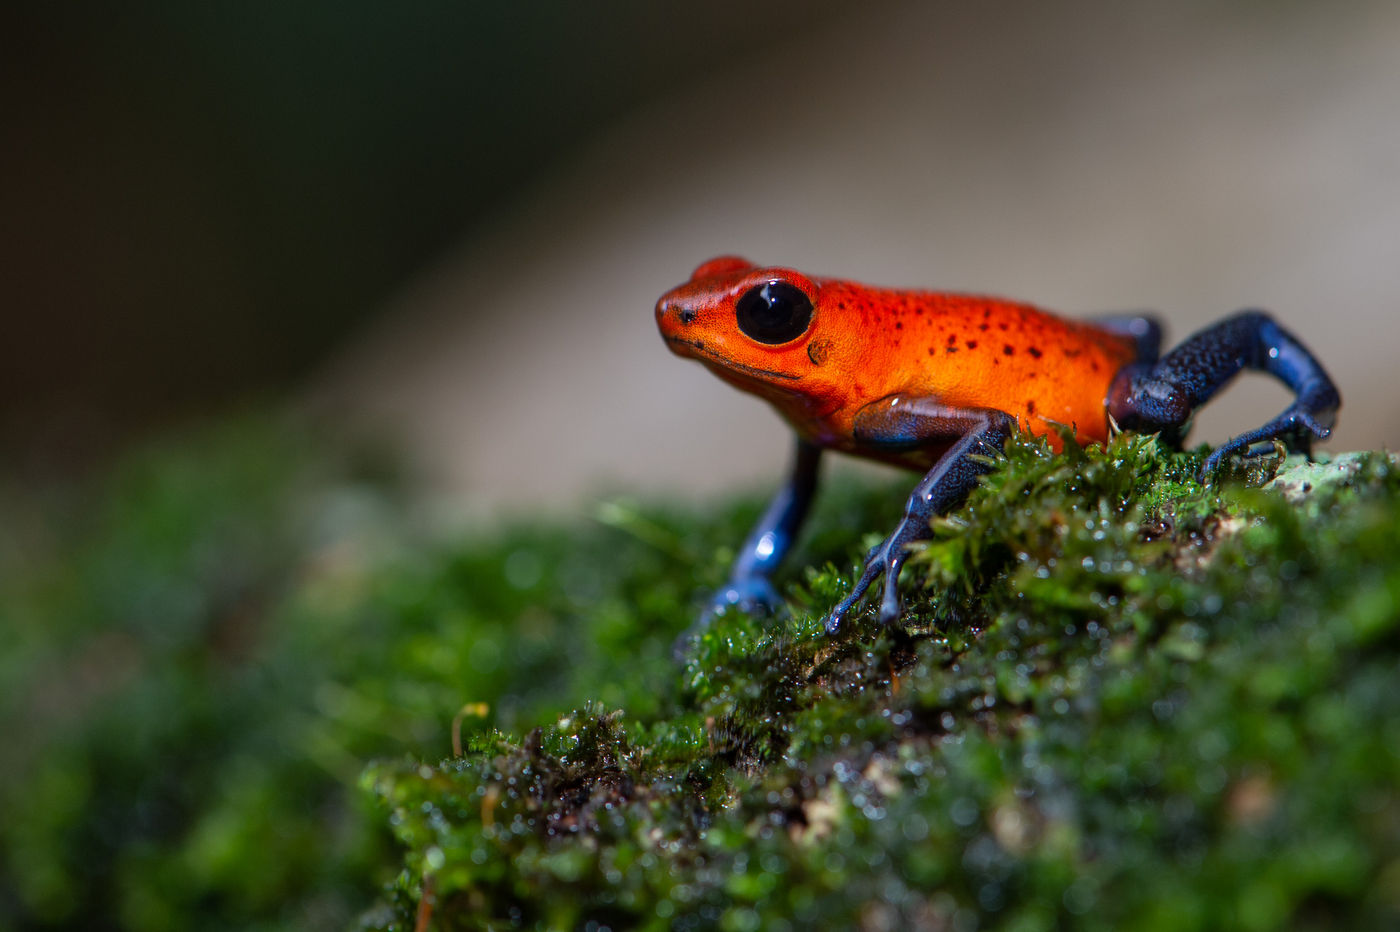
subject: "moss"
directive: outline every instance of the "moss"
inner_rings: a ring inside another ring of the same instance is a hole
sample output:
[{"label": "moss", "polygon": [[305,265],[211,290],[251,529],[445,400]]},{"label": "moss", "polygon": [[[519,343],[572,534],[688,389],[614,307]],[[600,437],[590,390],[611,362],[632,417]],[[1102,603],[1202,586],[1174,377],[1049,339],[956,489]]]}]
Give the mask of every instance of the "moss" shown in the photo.
[{"label": "moss", "polygon": [[423,537],[378,474],[308,446],[306,434],[254,420],[221,428],[136,458],[100,484],[16,509],[0,562],[13,620],[0,635],[0,718],[13,750],[0,777],[0,928],[340,928],[359,912],[364,929],[585,928],[1011,928],[1392,927],[1400,914],[1400,725],[1394,686],[1400,642],[1400,473],[1385,455],[1347,455],[1324,467],[1269,456],[1209,485],[1196,480],[1201,454],[1163,452],[1151,438],[1119,437],[1104,451],[1021,441],[906,569],[907,623],[884,632],[868,618],[833,639],[820,634],[821,615],[848,587],[858,555],[895,520],[908,483],[831,489],[783,580],[793,610],[781,620],[721,616],[678,667],[668,651],[760,507],[749,500],[703,516],[612,501],[582,528],[520,526],[479,541]]},{"label": "moss", "polygon": [[[1164,928],[1388,925],[1398,917],[1394,877],[1400,854],[1400,725],[1394,693],[1400,576],[1395,467],[1382,455],[1350,459],[1337,482],[1316,482],[1305,509],[1275,493],[1197,483],[1198,454],[1163,454],[1151,439],[1120,437],[1106,450],[1069,449],[1055,457],[1039,443],[1014,442],[1004,464],[956,515],[940,521],[913,574],[924,586],[904,629],[882,633],[868,626],[832,640],[819,634],[820,615],[850,576],[827,566],[796,587],[794,616],[771,628],[740,616],[724,617],[706,634],[655,716],[588,705],[519,741],[500,735],[476,751],[432,768],[413,761],[372,766],[364,784],[385,802],[407,859],[385,927],[409,925],[427,888],[436,927],[839,927]],[[1283,465],[1274,459],[1245,477],[1261,483]],[[1273,486],[1313,466],[1291,464]]]}]

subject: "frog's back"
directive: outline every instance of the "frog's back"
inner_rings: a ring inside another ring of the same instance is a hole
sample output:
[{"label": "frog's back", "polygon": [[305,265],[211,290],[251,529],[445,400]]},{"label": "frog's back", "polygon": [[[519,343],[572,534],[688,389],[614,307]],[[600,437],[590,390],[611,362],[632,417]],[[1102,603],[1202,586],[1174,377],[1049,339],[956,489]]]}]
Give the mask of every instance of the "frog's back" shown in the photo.
[{"label": "frog's back", "polygon": [[937,292],[877,289],[826,279],[821,282],[821,303],[841,306],[859,316],[861,332],[884,335],[871,343],[870,367],[886,376],[879,390],[882,394],[905,393],[930,396],[955,407],[996,409],[1016,417],[1022,429],[1056,438],[1051,422],[1074,426],[1080,442],[1103,441],[1108,429],[1105,400],[1115,375],[1138,355],[1134,340],[1086,322],[1067,319],[1030,305],[988,297]]}]

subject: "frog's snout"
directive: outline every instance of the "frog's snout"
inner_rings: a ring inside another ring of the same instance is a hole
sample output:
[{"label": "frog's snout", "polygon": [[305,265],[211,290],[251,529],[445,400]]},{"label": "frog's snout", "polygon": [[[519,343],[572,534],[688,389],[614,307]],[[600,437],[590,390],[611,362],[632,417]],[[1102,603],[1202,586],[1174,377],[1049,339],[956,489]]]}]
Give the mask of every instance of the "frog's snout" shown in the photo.
[{"label": "frog's snout", "polygon": [[699,316],[695,308],[673,297],[663,296],[658,302],[655,310],[657,325],[663,336],[669,340],[680,336]]}]

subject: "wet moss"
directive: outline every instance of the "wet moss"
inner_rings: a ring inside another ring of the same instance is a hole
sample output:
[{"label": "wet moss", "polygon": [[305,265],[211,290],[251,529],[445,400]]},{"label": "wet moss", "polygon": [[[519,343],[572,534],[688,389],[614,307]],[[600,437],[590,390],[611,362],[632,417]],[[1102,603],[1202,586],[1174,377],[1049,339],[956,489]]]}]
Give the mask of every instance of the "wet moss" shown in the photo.
[{"label": "wet moss", "polygon": [[654,718],[588,705],[519,742],[497,735],[494,747],[431,767],[412,761],[371,766],[363,783],[386,804],[407,857],[389,911],[370,927],[406,927],[429,910],[437,928],[538,927],[772,928],[831,927],[1193,928],[1202,926],[1385,925],[1397,919],[1400,842],[1400,724],[1394,687],[1400,588],[1397,470],[1384,455],[1347,458],[1343,480],[1315,484],[1304,509],[1277,490],[1307,466],[1266,460],[1238,484],[1201,485],[1198,454],[1164,454],[1151,439],[1120,437],[1104,451],[1014,442],[1004,463],[954,516],[941,520],[910,575],[921,591],[900,630],[880,631],[868,623],[834,639],[819,634],[820,614],[851,576],[828,565],[794,586],[794,616],[772,626],[728,615],[703,636]]},{"label": "wet moss", "polygon": [[1014,440],[998,467],[909,564],[905,623],[882,631],[868,615],[834,639],[821,635],[821,616],[849,586],[859,556],[896,518],[909,482],[831,488],[781,583],[792,609],[780,620],[723,615],[677,666],[669,652],[762,504],[750,499],[702,515],[615,500],[583,527],[523,525],[470,541],[420,533],[380,474],[328,455],[302,431],[246,421],[143,454],[94,487],[34,504],[0,486],[12,518],[0,548],[10,621],[0,634],[0,718],[11,748],[0,776],[0,928],[342,928],[358,914],[361,928],[1014,928],[1393,927],[1400,914],[1400,472],[1384,454],[1346,454],[1323,466],[1267,456],[1206,485],[1196,479],[1202,455],[1161,450],[1151,438],[1119,437],[1105,450]]}]

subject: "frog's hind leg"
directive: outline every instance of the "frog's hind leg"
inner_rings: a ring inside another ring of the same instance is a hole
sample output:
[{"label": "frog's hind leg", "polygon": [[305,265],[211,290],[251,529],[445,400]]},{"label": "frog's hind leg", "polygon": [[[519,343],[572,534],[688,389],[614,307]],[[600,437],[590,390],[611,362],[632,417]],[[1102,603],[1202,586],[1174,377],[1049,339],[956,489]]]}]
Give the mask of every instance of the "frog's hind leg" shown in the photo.
[{"label": "frog's hind leg", "polygon": [[1206,461],[1202,474],[1211,472],[1225,456],[1238,452],[1248,453],[1252,445],[1277,438],[1291,449],[1309,453],[1313,439],[1325,439],[1330,433],[1340,401],[1338,390],[1320,364],[1298,340],[1263,311],[1249,309],[1194,334],[1155,363],[1140,362],[1123,368],[1110,389],[1107,408],[1115,421],[1125,429],[1161,432],[1175,443],[1185,436],[1194,413],[1243,369],[1265,372],[1286,385],[1295,395],[1294,403],[1264,426],[1234,437],[1217,448]]}]

